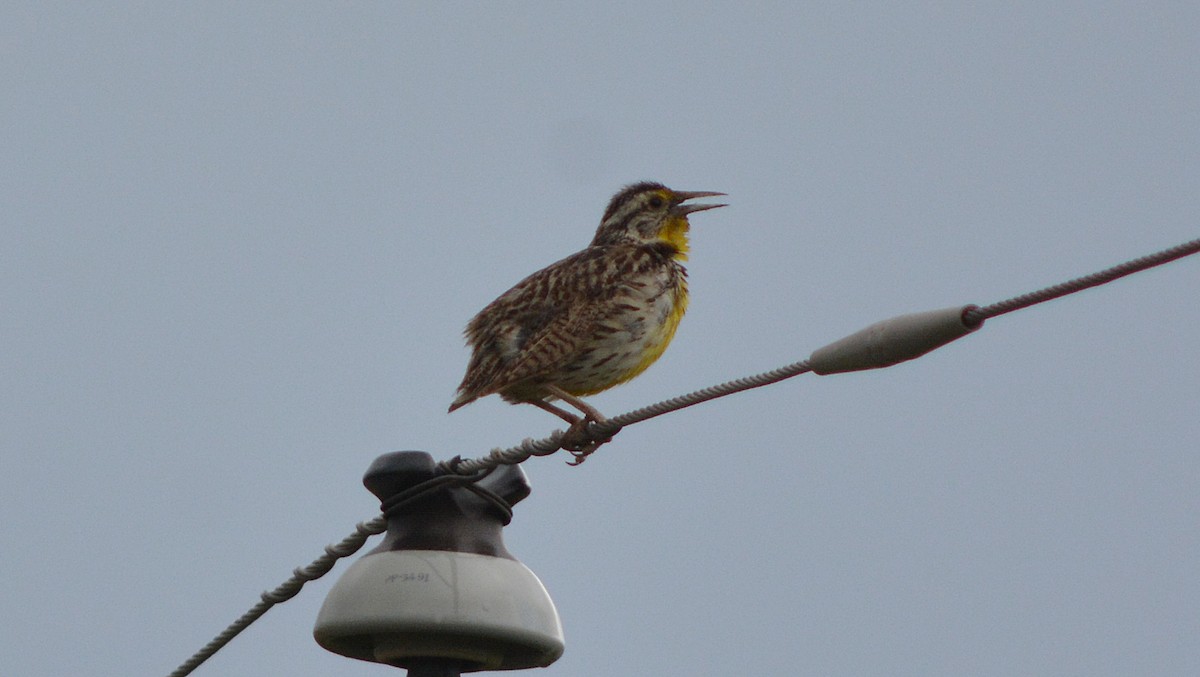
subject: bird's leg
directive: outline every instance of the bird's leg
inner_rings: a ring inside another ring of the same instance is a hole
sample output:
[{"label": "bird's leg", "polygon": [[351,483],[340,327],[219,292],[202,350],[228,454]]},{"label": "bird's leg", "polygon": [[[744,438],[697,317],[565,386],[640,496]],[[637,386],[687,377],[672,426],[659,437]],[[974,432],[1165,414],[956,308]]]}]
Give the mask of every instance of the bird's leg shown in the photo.
[{"label": "bird's leg", "polygon": [[[584,415],[583,419],[576,418],[563,436],[563,448],[573,455],[575,460],[568,465],[578,465],[584,462],[586,458],[603,444],[611,441],[612,436],[602,439],[593,439],[588,430],[588,424],[592,422],[603,423],[609,420],[596,409],[579,398],[552,384],[544,384],[544,388],[547,392],[563,401],[568,403],[580,410]],[[552,409],[563,410],[543,402],[547,411]]]},{"label": "bird's leg", "polygon": [[542,400],[532,399],[527,402],[561,418],[569,424],[574,425],[580,421],[580,417]]},{"label": "bird's leg", "polygon": [[581,399],[552,384],[544,384],[542,388],[555,397],[570,404],[586,415],[585,418],[589,420],[600,422],[607,420],[606,417],[593,407]]}]

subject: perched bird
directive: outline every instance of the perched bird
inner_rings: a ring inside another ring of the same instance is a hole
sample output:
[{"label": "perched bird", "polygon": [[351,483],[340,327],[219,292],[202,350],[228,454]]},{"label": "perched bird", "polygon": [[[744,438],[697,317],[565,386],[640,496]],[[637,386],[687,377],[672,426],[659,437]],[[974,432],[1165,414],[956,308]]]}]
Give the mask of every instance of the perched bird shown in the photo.
[{"label": "perched bird", "polygon": [[[578,436],[591,421],[604,422],[605,417],[579,397],[597,393],[638,376],[662,355],[674,335],[689,302],[684,262],[688,253],[689,214],[726,205],[720,204],[682,204],[694,198],[725,195],[718,192],[678,192],[653,181],[629,185],[613,197],[589,246],[525,278],[480,311],[468,324],[463,335],[473,351],[465,376],[449,409],[453,411],[481,397],[496,393],[509,403],[528,403],[559,416],[573,426],[568,433]],[[570,450],[581,463],[599,444],[593,442]],[[583,413],[583,418],[550,403],[559,399]]]}]

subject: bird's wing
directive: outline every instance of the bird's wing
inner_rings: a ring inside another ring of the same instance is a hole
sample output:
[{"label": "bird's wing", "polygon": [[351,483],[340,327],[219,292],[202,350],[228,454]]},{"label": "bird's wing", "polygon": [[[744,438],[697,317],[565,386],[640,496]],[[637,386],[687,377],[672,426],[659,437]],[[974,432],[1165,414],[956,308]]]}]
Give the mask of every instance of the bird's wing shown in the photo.
[{"label": "bird's wing", "polygon": [[469,323],[465,333],[474,352],[454,406],[456,407],[565,365],[577,355],[584,343],[593,333],[606,291],[592,284],[607,265],[602,252],[590,247],[531,275],[487,306]]},{"label": "bird's wing", "polygon": [[540,318],[538,330],[530,332],[528,340],[515,358],[496,374],[493,390],[500,390],[527,380],[539,381],[539,376],[559,370],[574,360],[595,330],[596,309],[593,305],[571,308],[565,311],[557,309],[547,317]]}]

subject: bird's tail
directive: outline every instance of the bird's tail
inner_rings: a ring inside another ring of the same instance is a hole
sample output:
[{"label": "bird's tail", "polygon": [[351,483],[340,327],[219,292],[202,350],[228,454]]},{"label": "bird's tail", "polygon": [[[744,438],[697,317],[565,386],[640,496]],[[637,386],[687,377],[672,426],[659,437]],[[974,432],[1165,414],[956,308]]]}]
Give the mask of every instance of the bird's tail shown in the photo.
[{"label": "bird's tail", "polygon": [[448,413],[453,411],[474,401],[478,396],[466,392],[462,390],[460,390],[455,398],[449,406]]}]

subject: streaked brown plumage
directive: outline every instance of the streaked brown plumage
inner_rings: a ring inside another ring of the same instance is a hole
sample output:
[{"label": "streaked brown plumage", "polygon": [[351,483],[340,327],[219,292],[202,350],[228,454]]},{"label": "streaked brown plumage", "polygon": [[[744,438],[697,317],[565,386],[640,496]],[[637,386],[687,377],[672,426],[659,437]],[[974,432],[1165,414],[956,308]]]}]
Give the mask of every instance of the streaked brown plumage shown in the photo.
[{"label": "streaked brown plumage", "polygon": [[[644,182],[626,187],[612,198],[590,246],[531,275],[488,305],[471,320],[464,333],[473,353],[450,412],[489,394],[498,394],[508,402],[533,404],[566,419],[575,428],[605,418],[578,397],[599,392],[639,375],[662,354],[672,338],[687,305],[686,271],[688,214],[724,205],[683,205],[683,201],[722,193],[673,191],[658,183]],[[561,399],[583,412],[583,419],[550,403],[553,399]],[[578,463],[598,445],[576,451]]]}]

